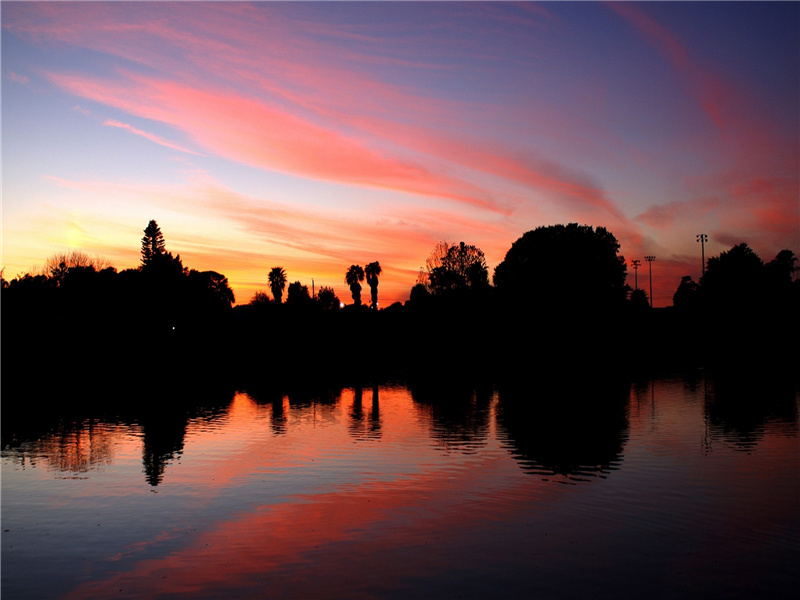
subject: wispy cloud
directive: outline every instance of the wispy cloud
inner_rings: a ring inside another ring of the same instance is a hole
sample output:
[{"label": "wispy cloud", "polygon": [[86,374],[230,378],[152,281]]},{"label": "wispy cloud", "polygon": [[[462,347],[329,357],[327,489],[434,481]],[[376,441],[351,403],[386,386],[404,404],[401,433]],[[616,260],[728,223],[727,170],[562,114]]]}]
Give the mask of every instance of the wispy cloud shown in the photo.
[{"label": "wispy cloud", "polygon": [[[137,116],[156,119],[182,129],[206,150],[250,165],[306,177],[443,198],[506,215],[513,208],[488,188],[454,175],[441,161],[456,162],[460,167],[505,178],[544,194],[540,199],[575,209],[598,211],[618,222],[624,217],[605,193],[571,169],[508,151],[498,140],[490,150],[479,148],[486,140],[460,141],[443,132],[441,125],[462,129],[471,115],[462,114],[463,106],[405,87],[396,80],[389,81],[375,68],[376,59],[395,67],[391,46],[375,53],[379,39],[363,36],[357,31],[341,30],[346,37],[359,39],[367,46],[358,52],[335,43],[338,30],[309,20],[289,19],[280,12],[253,11],[244,6],[226,7],[211,20],[181,7],[170,7],[167,13],[180,13],[192,27],[178,30],[169,20],[108,10],[79,19],[72,11],[59,18],[60,27],[50,30],[40,20],[37,35],[51,34],[64,41],[112,53],[169,74],[169,81],[123,72],[123,80],[95,80],[75,75],[52,74],[54,80],[72,93],[119,108]],[[143,34],[168,47],[180,48],[182,57],[215,78],[200,85],[183,63],[174,64],[152,45],[142,50],[140,41]],[[510,13],[491,10],[486,18],[496,21],[502,17],[530,20],[524,10]],[[446,66],[403,62],[402,67],[427,70]],[[552,18],[547,11],[535,10],[532,18]],[[227,91],[214,87],[213,81],[226,81]],[[22,21],[17,28],[31,27]]]},{"label": "wispy cloud", "polygon": [[727,135],[728,125],[723,116],[726,101],[730,93],[730,88],[718,75],[703,67],[698,63],[678,36],[652,18],[638,4],[626,2],[612,2],[607,5],[631,23],[649,43],[659,50],[675,69],[685,77],[690,90],[706,114],[716,126],[723,137]]},{"label": "wispy cloud", "polygon": [[16,72],[10,70],[6,72],[6,77],[10,80],[18,83],[25,84],[30,83],[30,79],[28,76],[16,73]]},{"label": "wispy cloud", "polygon": [[316,124],[312,120],[254,98],[191,87],[170,81],[129,74],[124,81],[112,81],[50,72],[49,79],[70,93],[126,111],[138,117],[155,120],[182,130],[207,151],[248,165],[317,179],[439,197],[469,204],[491,211],[500,211],[486,193],[465,182],[431,171],[412,158],[398,157],[387,150],[374,148],[358,137]]},{"label": "wispy cloud", "polygon": [[196,155],[200,155],[200,154],[163,138],[155,134],[144,131],[122,122],[108,118],[103,124],[105,126],[117,128],[121,129],[142,137],[155,143],[174,150]]}]

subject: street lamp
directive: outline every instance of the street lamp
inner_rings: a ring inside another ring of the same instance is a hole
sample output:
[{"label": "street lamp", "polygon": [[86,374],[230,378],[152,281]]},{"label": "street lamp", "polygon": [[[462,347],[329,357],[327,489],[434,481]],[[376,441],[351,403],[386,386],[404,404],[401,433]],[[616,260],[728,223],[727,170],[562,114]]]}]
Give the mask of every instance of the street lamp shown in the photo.
[{"label": "street lamp", "polygon": [[641,261],[638,259],[633,259],[631,262],[633,268],[635,273],[635,290],[638,290],[638,270]]},{"label": "street lamp", "polygon": [[702,233],[696,235],[696,241],[701,243],[702,255],[702,274],[704,277],[705,267],[705,260],[704,245],[708,240],[708,235]]},{"label": "street lamp", "polygon": [[650,303],[652,309],[653,303],[652,280],[652,263],[656,260],[655,256],[650,255],[644,257],[649,264],[649,268],[650,290]]}]

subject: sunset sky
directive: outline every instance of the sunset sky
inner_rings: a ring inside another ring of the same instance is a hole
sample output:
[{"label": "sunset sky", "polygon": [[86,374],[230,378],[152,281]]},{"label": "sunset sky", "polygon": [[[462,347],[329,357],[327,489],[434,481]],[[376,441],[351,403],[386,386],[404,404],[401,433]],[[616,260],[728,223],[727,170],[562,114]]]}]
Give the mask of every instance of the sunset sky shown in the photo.
[{"label": "sunset sky", "polygon": [[[608,228],[618,239],[625,259],[640,259],[639,287],[647,288],[646,254],[658,257],[652,266],[655,305],[668,305],[682,275],[701,276],[699,233],[708,233],[707,258],[745,241],[767,262],[785,247],[800,255],[800,2],[557,2],[535,3],[475,2],[141,2],[2,2],[2,265],[6,280],[39,267],[54,253],[75,248],[106,259],[119,269],[138,266],[141,236],[150,218],[158,221],[170,250],[188,267],[225,273],[240,304],[266,289],[269,268],[283,265],[290,282],[332,286],[343,301],[352,301],[343,277],[349,265],[379,261],[383,268],[379,290],[381,306],[406,299],[431,249],[440,241],[465,241],[484,250],[491,274],[517,237],[538,226],[572,222]],[[563,264],[579,277],[582,266]]]}]

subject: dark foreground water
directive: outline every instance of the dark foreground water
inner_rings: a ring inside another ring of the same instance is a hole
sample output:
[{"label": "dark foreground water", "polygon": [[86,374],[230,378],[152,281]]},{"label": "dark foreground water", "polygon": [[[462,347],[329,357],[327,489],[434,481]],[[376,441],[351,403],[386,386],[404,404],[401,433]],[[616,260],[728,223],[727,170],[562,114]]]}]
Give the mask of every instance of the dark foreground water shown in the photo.
[{"label": "dark foreground water", "polygon": [[184,408],[57,421],[46,433],[17,433],[5,422],[2,458],[2,600],[61,598],[642,598],[795,598],[800,584],[800,448],[797,389],[758,382],[720,381],[700,373],[630,383],[577,386],[568,377],[544,387],[535,384],[473,390],[441,386],[387,385],[291,395],[240,392],[188,407],[185,397],[175,401]]}]

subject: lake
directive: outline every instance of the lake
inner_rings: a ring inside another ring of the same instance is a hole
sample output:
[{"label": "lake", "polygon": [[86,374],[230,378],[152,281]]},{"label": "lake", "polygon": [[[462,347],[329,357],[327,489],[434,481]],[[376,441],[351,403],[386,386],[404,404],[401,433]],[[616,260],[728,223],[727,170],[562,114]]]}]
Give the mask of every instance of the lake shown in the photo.
[{"label": "lake", "polygon": [[[634,380],[581,382],[579,374],[508,385],[476,386],[401,382],[288,392],[247,390],[192,395],[177,388],[149,408],[76,412],[34,428],[3,422],[2,479],[2,599],[93,598],[622,598],[794,598],[800,583],[800,447],[797,385],[774,383],[771,377],[716,377],[701,371]],[[114,390],[107,390],[108,406],[114,407]]]}]

